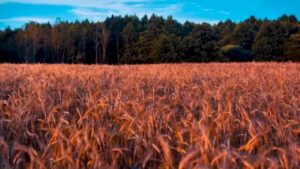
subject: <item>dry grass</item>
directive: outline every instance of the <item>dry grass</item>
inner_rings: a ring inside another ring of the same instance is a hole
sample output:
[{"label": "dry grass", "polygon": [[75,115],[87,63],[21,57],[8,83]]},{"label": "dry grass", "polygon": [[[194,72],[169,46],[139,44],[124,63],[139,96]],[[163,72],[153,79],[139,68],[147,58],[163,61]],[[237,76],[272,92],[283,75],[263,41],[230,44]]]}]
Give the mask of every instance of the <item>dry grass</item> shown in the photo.
[{"label": "dry grass", "polygon": [[193,64],[171,65],[126,66],[40,65],[0,65],[0,168],[51,168],[55,169],[108,168],[221,168],[300,168],[300,64],[254,63],[246,64]]}]

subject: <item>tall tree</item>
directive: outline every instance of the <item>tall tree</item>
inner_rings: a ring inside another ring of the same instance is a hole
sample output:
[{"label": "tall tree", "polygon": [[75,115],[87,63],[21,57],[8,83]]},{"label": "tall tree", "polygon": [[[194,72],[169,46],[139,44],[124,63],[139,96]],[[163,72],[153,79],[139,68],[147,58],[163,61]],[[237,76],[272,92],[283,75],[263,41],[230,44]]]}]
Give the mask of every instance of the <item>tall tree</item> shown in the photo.
[{"label": "tall tree", "polygon": [[217,37],[213,30],[211,25],[210,25],[206,23],[199,25],[195,26],[193,30],[184,40],[185,46],[184,45],[185,53],[184,60],[187,61],[202,62],[206,62],[219,59],[220,53],[219,54],[219,49],[220,49],[217,42]]},{"label": "tall tree", "polygon": [[169,36],[165,35],[160,35],[156,40],[153,45],[153,50],[152,48],[151,54],[148,54],[154,58],[154,62],[158,63],[167,62],[172,62],[172,63],[180,61],[180,52],[177,50],[181,49],[179,47],[181,38],[174,35]]},{"label": "tall tree", "polygon": [[293,15],[284,15],[276,20],[258,20],[254,16],[240,23],[236,23],[230,20],[222,21],[215,25],[204,23],[200,24],[187,21],[182,24],[174,19],[170,16],[166,18],[154,14],[149,17],[146,15],[140,19],[136,16],[114,16],[108,17],[104,22],[91,22],[87,20],[71,22],[63,21],[57,19],[56,23],[52,25],[48,23],[43,24],[32,22],[27,23],[21,28],[13,30],[9,29],[0,31],[0,62],[15,62],[36,63],[40,62],[53,63],[85,63],[89,64],[98,63],[118,64],[119,63],[146,63],[169,62],[187,62],[232,61],[250,61],[254,58],[257,60],[298,60],[298,36],[300,29],[300,24],[297,18]]},{"label": "tall tree", "polygon": [[110,35],[110,31],[105,24],[102,24],[101,35],[102,52],[102,63],[107,63],[107,49],[109,41]]},{"label": "tall tree", "polygon": [[[113,43],[112,49],[113,47],[112,54],[111,56],[114,58],[111,58],[110,62],[115,63],[119,62],[121,55],[121,46],[122,38],[121,34],[123,29],[125,25],[124,20],[121,16],[111,16],[111,17],[106,19],[105,21],[105,25],[107,26],[111,33],[111,40]],[[113,51],[116,51],[116,53],[115,55]]]},{"label": "tall tree", "polygon": [[10,28],[6,28],[4,31],[0,31],[0,62],[19,62],[19,60],[17,56],[17,48],[14,37],[15,37],[16,31],[11,30]]},{"label": "tall tree", "polygon": [[279,60],[277,61],[283,60],[284,46],[283,46],[285,42],[289,36],[289,31],[287,27],[283,24],[277,21],[278,22],[272,22],[264,24],[259,31],[256,37],[253,47],[253,51],[255,55],[255,60],[264,61]]},{"label": "tall tree", "polygon": [[300,32],[297,34],[295,34],[291,35],[289,39],[288,39],[284,45],[284,59],[290,61],[300,61]]},{"label": "tall tree", "polygon": [[[219,44],[222,46],[229,45],[234,41],[233,38],[233,33],[235,29],[236,25],[233,21],[229,20],[225,20],[227,21],[222,21],[217,24],[215,28],[216,29],[216,33],[219,37]],[[239,43],[238,41],[237,43]]]},{"label": "tall tree", "polygon": [[185,22],[184,23],[182,27],[181,34],[181,36],[182,38],[187,36],[193,29],[195,25],[194,23],[187,21]]},{"label": "tall tree", "polygon": [[100,23],[96,23],[94,26],[94,42],[95,58],[95,62],[97,65],[100,61],[99,55],[100,49],[100,39],[101,39],[100,35],[101,29],[101,25]]},{"label": "tall tree", "polygon": [[27,61],[32,63],[36,62],[36,54],[39,47],[38,39],[39,37],[39,24],[35,22],[30,22],[25,25],[25,40],[27,44],[25,49],[29,51],[29,56],[26,56]]},{"label": "tall tree", "polygon": [[259,30],[260,26],[260,21],[259,21],[253,16],[250,17],[250,18],[241,23],[236,26],[233,32],[232,37],[232,44],[241,46],[243,48],[249,50],[251,50],[253,42],[254,42],[256,35]]},{"label": "tall tree", "polygon": [[135,52],[134,45],[137,41],[139,36],[139,19],[135,16],[131,18],[130,22],[127,23],[123,30],[122,35],[122,36],[124,40],[124,56],[121,60],[121,62],[126,63],[130,63],[129,59],[130,60],[133,56],[134,58]]}]

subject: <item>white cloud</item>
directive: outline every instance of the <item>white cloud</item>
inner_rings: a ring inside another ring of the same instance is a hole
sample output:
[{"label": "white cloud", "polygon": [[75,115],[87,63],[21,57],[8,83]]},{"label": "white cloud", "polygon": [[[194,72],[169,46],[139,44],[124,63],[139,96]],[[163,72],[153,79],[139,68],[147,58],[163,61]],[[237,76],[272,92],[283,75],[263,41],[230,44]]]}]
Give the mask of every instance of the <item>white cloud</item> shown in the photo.
[{"label": "white cloud", "polygon": [[140,3],[150,1],[148,0],[1,0],[0,3],[14,2],[23,3],[38,4],[57,5],[66,5],[76,7],[95,8],[112,8],[118,6],[122,6],[126,3]]},{"label": "white cloud", "polygon": [[[118,15],[135,14],[140,17],[146,14],[150,15],[154,13],[158,15],[166,16],[169,15],[175,15],[180,9],[183,3],[164,5],[160,5],[158,1],[165,1],[163,0],[0,0],[0,3],[13,2],[32,4],[36,4],[59,5],[65,5],[75,7],[69,12],[71,12],[80,18],[87,18],[95,20],[102,20],[109,16],[113,14]],[[152,4],[152,8],[148,6],[150,2]]]},{"label": "white cloud", "polygon": [[0,19],[0,22],[25,22],[34,21],[40,23],[44,23],[51,22],[55,21],[51,18],[35,17],[15,17],[11,18],[8,18]]},{"label": "white cloud", "polygon": [[230,15],[231,13],[227,11],[222,10],[218,12],[224,15]]},{"label": "white cloud", "polygon": [[[193,18],[189,20],[190,22],[199,23],[203,23],[216,24],[220,22],[222,20],[218,20],[203,18]],[[179,17],[180,18],[176,18],[179,22],[183,23],[188,20],[186,19],[188,18]]]},{"label": "white cloud", "polygon": [[[149,16],[153,14],[164,16],[172,15],[175,19],[179,19],[179,21],[183,21],[183,19],[180,19],[182,13],[186,13],[182,9],[189,2],[182,2],[173,4],[163,5],[158,2],[166,0],[0,0],[0,3],[14,2],[30,4],[35,4],[58,5],[65,5],[73,7],[69,12],[76,16],[76,18],[81,19],[88,19],[96,21],[103,21],[107,17],[114,15],[132,15],[134,14],[140,17],[144,16],[146,14]],[[54,20],[49,18],[19,17],[21,18],[10,18],[9,17],[10,21],[15,20],[18,22],[22,22],[30,20],[38,22],[54,22]],[[189,18],[196,22],[201,22],[216,23],[219,21],[217,20],[204,19],[196,17]],[[201,6],[203,12],[210,13],[214,12],[216,9],[208,8],[202,8]],[[223,14],[229,14],[225,12],[227,11],[222,11]],[[8,22],[8,19],[5,20]],[[197,5],[197,3],[193,5]],[[184,18],[185,20],[188,18]]]},{"label": "white cloud", "polygon": [[196,23],[203,23],[216,24],[220,22],[220,20],[207,19],[203,18],[205,19],[193,19],[192,21]]},{"label": "white cloud", "polygon": [[71,12],[77,15],[84,16],[94,16],[106,14],[103,12],[97,12],[87,8],[74,8],[76,9],[72,9]]},{"label": "white cloud", "polygon": [[75,8],[71,10],[71,12],[81,19],[85,19],[87,18],[91,20],[98,21],[98,20],[102,21],[100,20],[105,20],[106,17],[111,15],[116,14],[112,11],[103,12],[101,11],[97,11],[87,8]]},{"label": "white cloud", "polygon": [[153,14],[160,15],[165,17],[169,15],[176,15],[181,10],[182,4],[178,3],[179,4],[172,4],[167,6],[156,8],[151,9],[142,7],[143,8],[139,8],[127,9],[127,11],[123,11],[122,14],[135,14],[140,17],[146,14],[149,16]]},{"label": "white cloud", "polygon": [[202,10],[202,11],[207,12],[211,12],[215,9],[209,8],[205,8],[203,9]]},{"label": "white cloud", "polygon": [[120,4],[118,5],[115,4],[113,8],[96,8],[98,9],[92,8],[75,8],[70,11],[71,12],[78,17],[82,19],[89,18],[87,19],[98,20],[103,20],[107,17],[113,15],[132,15],[134,14],[140,17],[144,16],[146,14],[149,16],[153,14],[165,16],[172,15],[176,14],[181,8],[182,4],[172,4],[167,6],[156,8],[152,8],[154,9],[147,8],[143,5],[139,4],[135,4],[128,6]]}]

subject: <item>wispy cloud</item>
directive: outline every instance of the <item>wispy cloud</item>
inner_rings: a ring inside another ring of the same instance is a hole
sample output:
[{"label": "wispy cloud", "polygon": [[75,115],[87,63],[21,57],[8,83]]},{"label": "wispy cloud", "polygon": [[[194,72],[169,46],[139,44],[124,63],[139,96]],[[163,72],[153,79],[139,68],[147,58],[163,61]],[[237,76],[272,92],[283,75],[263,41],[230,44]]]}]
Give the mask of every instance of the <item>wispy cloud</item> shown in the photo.
[{"label": "wispy cloud", "polygon": [[107,16],[115,14],[113,11],[98,11],[87,8],[75,8],[71,10],[72,13],[81,19],[85,19],[87,18],[91,20],[97,21],[98,20],[104,20]]},{"label": "wispy cloud", "polygon": [[[80,19],[78,20],[87,19],[97,21],[103,21],[108,17],[112,15],[136,15],[139,17],[146,15],[150,15],[154,14],[166,17],[170,15],[182,22],[188,19],[197,22],[206,22],[214,24],[220,20],[214,20],[212,16],[217,13],[224,15],[229,14],[224,11],[218,11],[218,9],[200,6],[202,5],[197,2],[184,2],[176,1],[171,2],[164,0],[0,0],[0,5],[6,3],[11,2],[24,4],[28,4],[36,6],[36,4],[48,6],[56,6],[67,7],[65,11],[57,15],[54,13],[50,15],[46,14],[45,18],[33,17],[26,17],[29,16],[40,16],[40,13],[33,13],[26,14],[27,16],[14,18],[14,15],[10,18],[4,19],[0,19],[0,22],[5,25],[11,25],[12,22],[21,23],[30,21],[43,22],[54,22],[56,17],[62,17],[67,16],[67,19],[71,20]],[[198,10],[192,9],[189,12],[185,11],[191,6],[198,8]],[[199,15],[199,11],[205,15]],[[52,17],[54,18],[47,18]]]},{"label": "wispy cloud", "polygon": [[181,10],[182,4],[173,4],[155,8],[148,8],[145,6],[141,4],[127,5],[123,4],[123,5],[118,4],[114,4],[114,6],[109,8],[75,8],[71,10],[72,13],[78,17],[82,19],[88,18],[94,20],[102,20],[111,15],[121,15],[134,14],[140,17],[144,16],[145,14],[150,15],[154,13],[158,15],[166,16],[175,14],[179,11]]},{"label": "wispy cloud", "polygon": [[180,10],[183,3],[170,3],[166,4],[158,3],[165,0],[41,0],[0,0],[0,3],[14,2],[30,4],[35,4],[58,5],[64,5],[73,7],[71,12],[80,18],[103,19],[113,14],[116,15],[135,14],[138,16],[142,16],[145,14],[151,15],[153,13],[164,16],[177,14],[176,13]]},{"label": "wispy cloud", "polygon": [[[188,20],[193,22],[196,23],[203,23],[216,24],[220,22],[221,20],[204,18],[191,18],[193,19]],[[187,19],[183,17],[178,17],[180,18],[176,18],[179,22],[184,23],[186,20],[187,22]]]},{"label": "wispy cloud", "polygon": [[205,23],[216,24],[220,22],[220,20],[216,20],[203,18],[204,19],[193,19],[193,22],[200,23]]},{"label": "wispy cloud", "polygon": [[211,12],[215,9],[209,8],[205,8],[203,9],[202,10],[202,11],[207,12]]},{"label": "wispy cloud", "polygon": [[219,13],[225,15],[230,15],[231,13],[227,11],[221,10],[220,9]]},{"label": "wispy cloud", "polygon": [[51,18],[35,17],[15,17],[11,18],[4,18],[0,19],[0,22],[27,22],[32,21],[36,22],[41,23],[53,22],[54,20]]},{"label": "wispy cloud", "polygon": [[119,5],[121,6],[127,3],[140,3],[150,1],[148,0],[1,0],[0,3],[15,2],[21,3],[38,4],[57,5],[64,5],[76,7],[97,8],[111,8]]}]

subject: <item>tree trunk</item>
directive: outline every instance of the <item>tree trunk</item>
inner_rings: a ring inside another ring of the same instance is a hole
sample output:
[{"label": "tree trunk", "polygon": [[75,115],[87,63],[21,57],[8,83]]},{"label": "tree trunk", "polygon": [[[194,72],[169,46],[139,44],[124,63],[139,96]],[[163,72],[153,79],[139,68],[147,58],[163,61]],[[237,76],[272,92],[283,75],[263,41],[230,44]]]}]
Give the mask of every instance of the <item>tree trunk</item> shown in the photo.
[{"label": "tree trunk", "polygon": [[96,29],[95,38],[95,63],[98,64],[98,34]]},{"label": "tree trunk", "polygon": [[119,53],[119,36],[117,36],[117,63],[119,63],[119,58],[120,60]]},{"label": "tree trunk", "polygon": [[107,51],[107,47],[109,42],[110,32],[106,27],[107,26],[103,25],[102,32],[102,53],[103,51],[102,56],[102,63],[106,63],[107,60],[106,59]]}]

